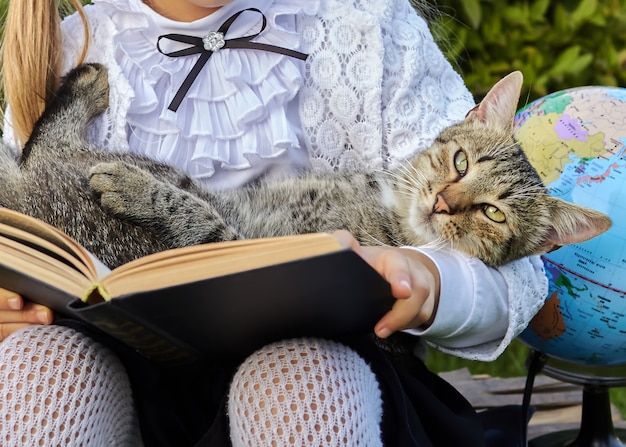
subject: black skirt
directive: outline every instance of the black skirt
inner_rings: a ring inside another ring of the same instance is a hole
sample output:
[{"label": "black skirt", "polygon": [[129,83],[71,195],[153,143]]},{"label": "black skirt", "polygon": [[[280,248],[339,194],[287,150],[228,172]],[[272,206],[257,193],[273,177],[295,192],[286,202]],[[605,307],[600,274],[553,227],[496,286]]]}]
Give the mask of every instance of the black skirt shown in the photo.
[{"label": "black skirt", "polygon": [[[360,354],[371,367],[378,379],[382,394],[383,406],[382,433],[385,446],[419,447],[442,446],[458,446],[479,447],[484,446],[484,432],[480,418],[465,398],[446,382],[428,370],[422,362],[417,360],[408,367],[386,351],[377,346],[370,337],[363,336],[342,341]],[[206,364],[183,368],[163,369],[135,357],[122,355],[130,377],[146,447],[169,446],[230,447],[226,400],[230,381],[237,364],[215,366]]]}]

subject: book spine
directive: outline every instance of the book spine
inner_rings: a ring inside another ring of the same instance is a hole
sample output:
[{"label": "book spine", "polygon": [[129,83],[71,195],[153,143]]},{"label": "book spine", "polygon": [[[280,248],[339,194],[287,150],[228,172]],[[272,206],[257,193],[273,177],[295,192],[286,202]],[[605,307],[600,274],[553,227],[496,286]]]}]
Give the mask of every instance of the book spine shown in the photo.
[{"label": "book spine", "polygon": [[87,305],[77,300],[70,305],[73,315],[93,326],[110,336],[130,347],[151,361],[167,365],[178,365],[192,363],[198,360],[202,357],[199,352],[185,343],[165,334],[161,331],[148,325],[140,319],[127,313],[121,308],[110,301],[94,305]]}]

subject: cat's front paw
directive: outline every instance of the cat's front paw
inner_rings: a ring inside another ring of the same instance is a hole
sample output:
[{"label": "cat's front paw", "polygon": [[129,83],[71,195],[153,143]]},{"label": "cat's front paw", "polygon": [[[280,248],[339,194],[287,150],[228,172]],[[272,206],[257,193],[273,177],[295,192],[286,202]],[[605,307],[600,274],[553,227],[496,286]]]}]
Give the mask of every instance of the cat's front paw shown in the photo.
[{"label": "cat's front paw", "polygon": [[155,181],[153,176],[140,168],[121,162],[103,162],[92,167],[89,173],[90,178],[89,183],[92,190],[99,195],[101,206],[108,212],[118,217],[143,219],[151,217],[153,213],[150,201],[150,190]]}]

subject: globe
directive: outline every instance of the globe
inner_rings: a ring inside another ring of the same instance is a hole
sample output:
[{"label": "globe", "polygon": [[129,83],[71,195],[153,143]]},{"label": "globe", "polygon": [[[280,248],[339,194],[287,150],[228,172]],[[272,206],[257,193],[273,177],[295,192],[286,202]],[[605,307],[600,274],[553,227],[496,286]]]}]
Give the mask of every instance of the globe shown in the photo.
[{"label": "globe", "polygon": [[542,257],[549,282],[549,292],[544,306],[519,338],[533,349],[544,353],[549,357],[571,364],[611,367],[626,364],[626,88],[589,86],[559,91],[532,102],[518,112],[515,119],[515,136],[553,196],[603,212],[611,217],[613,225],[609,231],[584,243],[563,247]]}]

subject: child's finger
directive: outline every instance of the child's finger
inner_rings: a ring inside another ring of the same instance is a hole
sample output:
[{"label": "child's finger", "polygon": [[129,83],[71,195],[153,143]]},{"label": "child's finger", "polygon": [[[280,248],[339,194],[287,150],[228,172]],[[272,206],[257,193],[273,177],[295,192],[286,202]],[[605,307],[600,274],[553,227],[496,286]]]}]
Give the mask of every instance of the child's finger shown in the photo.
[{"label": "child's finger", "polygon": [[414,327],[416,326],[415,316],[419,313],[421,305],[412,300],[397,300],[394,304],[393,308],[383,316],[376,325],[374,329],[376,335],[382,338],[385,338],[397,331]]},{"label": "child's finger", "polygon": [[0,288],[0,310],[21,310],[24,304],[22,299],[20,295],[14,292],[4,289]]}]

